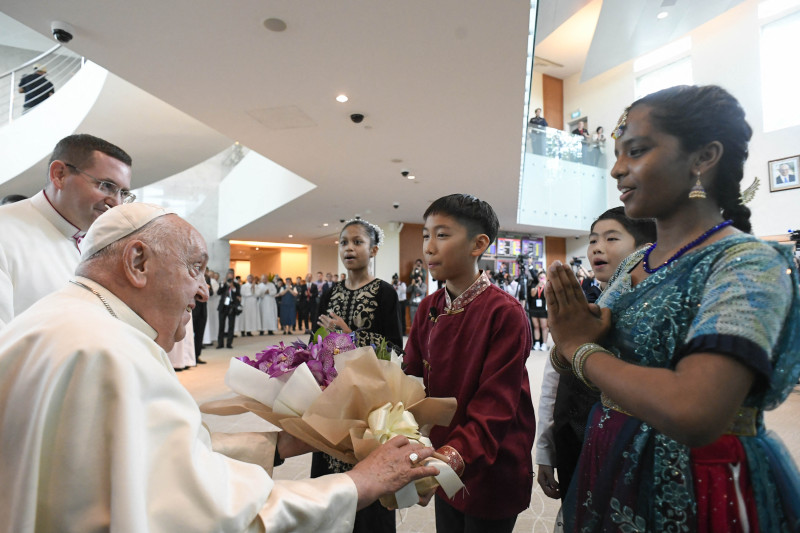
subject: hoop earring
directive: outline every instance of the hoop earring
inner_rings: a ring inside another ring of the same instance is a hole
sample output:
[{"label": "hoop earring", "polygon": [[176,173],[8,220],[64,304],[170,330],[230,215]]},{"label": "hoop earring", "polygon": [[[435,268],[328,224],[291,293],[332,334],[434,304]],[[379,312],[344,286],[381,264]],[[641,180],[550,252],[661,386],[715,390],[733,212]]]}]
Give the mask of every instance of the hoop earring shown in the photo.
[{"label": "hoop earring", "polygon": [[698,170],[697,175],[697,179],[696,184],[692,188],[688,196],[691,199],[706,199],[707,195],[705,190],[700,180],[701,173]]}]

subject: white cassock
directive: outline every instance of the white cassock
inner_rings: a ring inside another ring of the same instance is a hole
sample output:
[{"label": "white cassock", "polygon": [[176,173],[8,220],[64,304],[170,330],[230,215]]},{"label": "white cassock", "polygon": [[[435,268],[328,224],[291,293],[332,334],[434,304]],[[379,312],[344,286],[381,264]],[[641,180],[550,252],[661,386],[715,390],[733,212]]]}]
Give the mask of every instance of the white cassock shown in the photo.
[{"label": "white cassock", "polygon": [[0,207],[0,330],[14,317],[43,297],[59,289],[72,278],[80,259],[78,244],[84,233],[61,216],[51,205],[44,192],[41,191],[29,199]]},{"label": "white cassock", "polygon": [[278,325],[277,305],[275,297],[278,291],[274,283],[269,281],[265,284],[259,284],[261,295],[259,307],[260,307],[260,312],[261,324],[259,328],[260,331],[278,331]]},{"label": "white cassock", "polygon": [[174,369],[183,369],[187,367],[192,367],[196,366],[194,337],[193,332],[193,322],[190,312],[189,322],[185,326],[187,333],[182,340],[175,342],[171,351],[167,355]]},{"label": "white cassock", "polygon": [[219,283],[216,279],[210,278],[211,291],[207,305],[207,321],[204,333],[203,340],[204,345],[208,345],[217,339],[219,324],[219,314],[217,310],[220,298],[217,292],[219,288]]},{"label": "white cassock", "polygon": [[[76,279],[102,294],[118,318],[114,318],[96,295],[72,283],[36,304],[0,333],[0,492],[0,532],[31,533],[38,531],[117,531],[162,533],[255,532],[283,532],[352,531],[357,501],[357,488],[346,473],[299,481],[273,481],[263,467],[233,459],[212,450],[212,438],[203,423],[196,402],[178,380],[164,351],[154,341],[157,332],[108,290],[86,278]],[[261,449],[271,464],[277,434],[260,434],[262,442],[270,444]]]},{"label": "white cassock", "polygon": [[240,331],[249,332],[261,330],[260,325],[259,308],[256,293],[256,285],[252,283],[244,283],[241,288],[243,310],[241,314],[241,327]]}]

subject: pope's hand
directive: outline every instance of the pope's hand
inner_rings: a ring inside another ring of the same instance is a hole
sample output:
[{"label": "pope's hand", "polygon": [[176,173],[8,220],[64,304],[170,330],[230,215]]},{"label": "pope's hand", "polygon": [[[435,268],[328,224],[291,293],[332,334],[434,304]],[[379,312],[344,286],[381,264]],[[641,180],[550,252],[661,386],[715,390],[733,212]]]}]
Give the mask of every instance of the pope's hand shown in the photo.
[{"label": "pope's hand", "polygon": [[[394,493],[409,483],[425,477],[439,475],[439,470],[435,467],[422,465],[423,460],[431,456],[435,450],[431,447],[426,447],[416,442],[410,441],[405,437],[398,435],[379,447],[347,473],[353,480],[357,488],[358,494],[358,509],[362,509],[382,496]],[[412,452],[416,454],[416,461],[412,462],[410,458]]]}]

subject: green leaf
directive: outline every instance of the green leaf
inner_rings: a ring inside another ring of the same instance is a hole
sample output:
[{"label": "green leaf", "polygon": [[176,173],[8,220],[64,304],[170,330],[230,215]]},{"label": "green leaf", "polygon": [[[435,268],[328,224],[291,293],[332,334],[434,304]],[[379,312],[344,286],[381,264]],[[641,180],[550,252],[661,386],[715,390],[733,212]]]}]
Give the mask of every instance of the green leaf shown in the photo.
[{"label": "green leaf", "polygon": [[385,338],[382,338],[380,343],[375,351],[376,353],[376,357],[381,360],[391,360],[390,356],[390,352],[387,348],[387,342]]},{"label": "green leaf", "polygon": [[312,342],[317,343],[320,336],[323,339],[328,336],[330,332],[324,327],[320,327],[313,333],[313,337]]}]

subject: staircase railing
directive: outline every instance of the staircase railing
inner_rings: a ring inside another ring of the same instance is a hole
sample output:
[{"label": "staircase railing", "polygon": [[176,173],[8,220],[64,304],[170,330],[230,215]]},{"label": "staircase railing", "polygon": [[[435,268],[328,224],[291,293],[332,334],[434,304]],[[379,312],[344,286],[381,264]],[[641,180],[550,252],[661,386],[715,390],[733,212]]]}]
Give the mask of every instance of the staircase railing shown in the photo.
[{"label": "staircase railing", "polygon": [[53,85],[56,92],[80,70],[85,62],[84,58],[79,56],[58,44],[23,64],[0,75],[0,127],[7,125],[46,99],[39,96],[34,104],[25,109],[26,94],[19,88],[35,91],[41,81],[37,79],[31,83],[21,85],[21,80],[25,75],[34,73],[37,67],[46,71],[45,78]]}]

